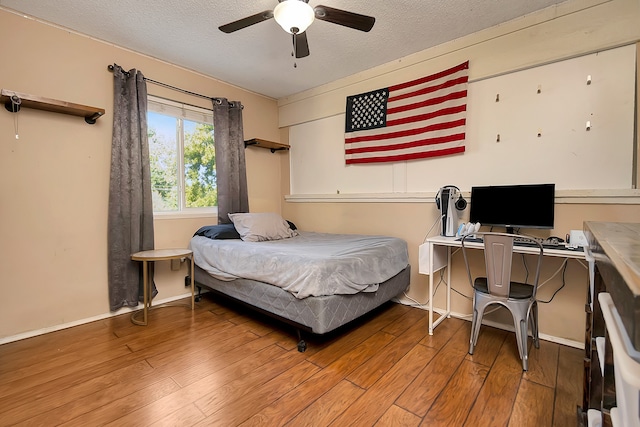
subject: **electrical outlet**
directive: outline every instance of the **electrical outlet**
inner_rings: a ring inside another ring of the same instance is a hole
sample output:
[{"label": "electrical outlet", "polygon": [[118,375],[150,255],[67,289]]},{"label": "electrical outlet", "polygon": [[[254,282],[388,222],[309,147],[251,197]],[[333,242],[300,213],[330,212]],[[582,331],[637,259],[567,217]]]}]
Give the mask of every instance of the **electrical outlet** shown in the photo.
[{"label": "electrical outlet", "polygon": [[180,270],[181,262],[181,260],[179,259],[171,259],[171,269],[172,271],[176,271]]}]

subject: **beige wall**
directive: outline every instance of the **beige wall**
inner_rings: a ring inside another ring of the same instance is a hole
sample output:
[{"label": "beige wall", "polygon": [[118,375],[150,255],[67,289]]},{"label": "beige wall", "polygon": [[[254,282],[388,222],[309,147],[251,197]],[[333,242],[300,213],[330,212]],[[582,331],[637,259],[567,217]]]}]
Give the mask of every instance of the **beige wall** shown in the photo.
[{"label": "beige wall", "polygon": [[[382,66],[278,101],[280,126],[285,129],[289,126],[343,114],[346,96],[404,81],[468,60],[474,65],[469,69],[471,81],[614,47],[634,43],[640,39],[640,3],[634,0],[586,0],[568,2],[479,33],[453,41]],[[428,297],[428,276],[418,274],[418,248],[438,216],[432,194],[407,195],[410,202],[397,202],[398,194],[375,195],[376,203],[363,203],[355,196],[342,195],[334,196],[287,197],[282,213],[302,229],[331,232],[387,234],[403,238],[408,242],[412,271],[409,297],[424,303]],[[640,220],[640,200],[637,190],[620,191],[624,201],[620,202],[613,198],[591,198],[588,192],[574,192],[564,191],[557,201],[555,229],[538,233],[542,237],[552,235],[563,236],[573,229],[582,229],[584,221],[619,221],[636,222]],[[569,260],[566,272],[566,284],[550,304],[540,304],[540,328],[544,336],[579,345],[584,337],[584,308],[588,277],[585,265]],[[467,295],[471,295],[462,259],[459,253],[453,257],[452,287]],[[452,310],[459,315],[470,314],[471,301],[453,293]],[[560,274],[541,287],[539,299],[548,299],[563,282]],[[561,259],[546,259],[543,269],[542,282],[552,276],[561,266]],[[436,307],[444,308],[444,285],[435,298]],[[489,319],[505,324],[512,320],[497,313]],[[444,182],[455,184],[455,172],[443,178]],[[303,143],[294,147],[303,150]],[[430,235],[438,233],[434,227]]]},{"label": "beige wall", "polygon": [[[640,40],[640,4],[635,0],[576,0],[486,31],[436,47],[368,71],[276,102],[175,66],[0,10],[0,43],[5,65],[0,68],[0,80],[2,88],[104,108],[108,111],[93,127],[75,117],[24,109],[18,116],[20,140],[14,138],[14,115],[0,112],[0,314],[0,341],[108,315],[106,273],[106,218],[111,135],[112,77],[105,67],[114,61],[126,68],[138,68],[148,77],[196,92],[243,101],[245,138],[258,137],[288,143],[288,126],[343,113],[345,96],[424,74],[424,70],[439,69],[461,59],[473,59],[472,80]],[[417,273],[417,249],[437,215],[431,197],[420,203],[385,201],[374,203],[327,202],[323,203],[282,202],[282,196],[289,193],[289,155],[251,148],[246,151],[251,210],[256,211],[279,211],[302,229],[320,231],[388,234],[408,240],[412,269],[410,296],[425,302],[427,277]],[[541,307],[541,332],[576,342],[582,341],[586,271],[582,266],[572,261],[567,272],[571,279],[552,304]],[[582,228],[583,220],[638,221],[640,210],[637,204],[595,204],[582,202],[558,204],[555,234],[564,235],[568,230]],[[156,219],[156,247],[185,246],[196,227],[213,222],[215,218]],[[171,272],[166,265],[160,265],[158,278],[159,298],[172,298],[184,294],[183,271]],[[468,295],[468,286],[461,273],[461,259],[455,258],[452,286]],[[203,101],[179,96],[149,85],[150,93],[196,104]],[[469,313],[469,301],[455,296],[452,310],[462,314]],[[555,278],[541,293],[542,299],[560,283]],[[549,275],[559,267],[554,262],[544,267]],[[442,303],[442,290],[435,300]]]},{"label": "beige wall", "polygon": [[[244,108],[245,138],[257,137],[279,141],[278,116],[276,101],[175,66],[5,11],[0,9],[0,52],[6,64],[0,68],[1,88],[106,109],[106,114],[94,125],[87,125],[82,118],[24,108],[17,116],[5,111],[0,112],[0,342],[109,314],[107,283],[107,215],[113,96],[113,78],[106,66],[115,62],[126,69],[137,68],[150,78],[198,93],[242,101]],[[281,211],[281,155],[250,147],[247,151],[247,160],[250,206],[253,211]],[[216,218],[198,217],[183,219],[156,219],[155,247],[185,247],[194,231],[201,225],[214,223]],[[168,263],[160,263],[156,280],[159,292],[157,300],[170,299],[185,294],[184,280],[185,266],[178,272],[170,272]],[[149,93],[207,107],[209,101],[148,85]],[[14,120],[18,117],[19,141],[14,138]]]}]

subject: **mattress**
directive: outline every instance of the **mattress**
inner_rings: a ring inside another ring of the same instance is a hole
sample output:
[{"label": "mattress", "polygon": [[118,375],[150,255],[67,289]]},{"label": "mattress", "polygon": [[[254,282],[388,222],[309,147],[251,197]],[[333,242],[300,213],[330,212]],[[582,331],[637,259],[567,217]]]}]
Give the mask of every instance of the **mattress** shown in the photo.
[{"label": "mattress", "polygon": [[195,263],[220,280],[231,280],[239,278],[250,279],[278,286],[301,299],[311,296],[323,296],[337,294],[355,294],[361,292],[375,292],[379,284],[391,278],[408,265],[408,251],[406,241],[395,237],[367,235],[318,233],[301,231],[297,236],[278,240],[254,242],[246,242],[239,239],[216,240],[201,236],[194,236],[189,247],[193,250]]},{"label": "mattress", "polygon": [[226,281],[215,278],[198,266],[195,267],[195,281],[199,285],[223,294],[283,320],[301,329],[318,334],[325,334],[367,313],[393,298],[407,289],[410,279],[410,265],[407,265],[403,270],[379,285],[375,292],[363,292],[355,294],[309,297],[301,299],[297,298],[291,293],[277,286],[254,280],[241,278],[230,281]]}]

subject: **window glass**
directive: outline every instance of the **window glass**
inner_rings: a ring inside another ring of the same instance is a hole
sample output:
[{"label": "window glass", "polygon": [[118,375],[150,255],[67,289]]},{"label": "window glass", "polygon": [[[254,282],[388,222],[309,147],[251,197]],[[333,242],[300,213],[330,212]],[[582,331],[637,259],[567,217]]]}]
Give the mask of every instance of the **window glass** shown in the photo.
[{"label": "window glass", "polygon": [[157,98],[150,96],[148,106],[148,130],[153,204],[154,212],[177,212],[189,210],[213,210],[217,205],[217,194],[212,112],[210,111]]}]

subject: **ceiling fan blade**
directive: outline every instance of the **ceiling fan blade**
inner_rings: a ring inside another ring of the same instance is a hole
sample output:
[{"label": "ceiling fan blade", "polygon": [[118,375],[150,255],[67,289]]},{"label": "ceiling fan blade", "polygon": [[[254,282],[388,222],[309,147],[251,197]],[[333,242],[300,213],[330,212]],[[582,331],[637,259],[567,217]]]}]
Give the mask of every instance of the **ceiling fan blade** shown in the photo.
[{"label": "ceiling fan blade", "polygon": [[302,58],[310,55],[310,53],[306,33],[306,31],[301,33],[293,34],[293,41],[295,53],[295,58]]},{"label": "ceiling fan blade", "polygon": [[258,23],[269,19],[273,18],[273,11],[267,10],[251,16],[246,17],[236,21],[220,26],[219,30],[226,33],[231,33]]},{"label": "ceiling fan blade", "polygon": [[375,18],[368,16],[346,11],[325,6],[320,5],[314,8],[315,18],[321,20],[344,26],[366,32],[371,30],[375,22]]}]

